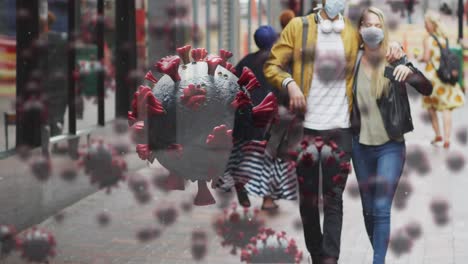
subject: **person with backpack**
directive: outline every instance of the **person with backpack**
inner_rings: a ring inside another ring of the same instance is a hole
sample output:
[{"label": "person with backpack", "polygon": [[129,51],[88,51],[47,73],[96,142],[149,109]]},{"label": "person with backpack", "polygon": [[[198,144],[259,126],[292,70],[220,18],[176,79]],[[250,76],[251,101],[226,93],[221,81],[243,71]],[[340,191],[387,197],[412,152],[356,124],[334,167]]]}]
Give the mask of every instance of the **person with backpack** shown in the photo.
[{"label": "person with backpack", "polygon": [[[289,110],[303,118],[302,126],[305,140],[313,153],[309,154],[312,166],[302,166],[300,161],[297,167],[300,197],[300,210],[306,245],[314,264],[337,264],[340,252],[341,231],[343,222],[343,194],[347,179],[347,171],[340,168],[340,164],[328,162],[333,154],[331,148],[322,144],[331,145],[342,151],[340,157],[344,164],[349,163],[351,155],[352,135],[350,120],[353,96],[352,86],[354,77],[353,72],[359,47],[358,33],[349,20],[342,15],[346,4],[344,0],[325,0],[321,2],[323,8],[316,13],[292,19],[282,32],[278,41],[272,48],[270,56],[264,67],[265,77],[274,87],[289,94]],[[400,44],[392,42],[386,60],[393,61],[403,56]],[[322,191],[324,211],[323,231],[322,233],[319,209],[319,179],[322,173]],[[337,173],[341,173],[339,182],[335,181]],[[292,72],[288,72],[291,65]]]},{"label": "person with backpack", "polygon": [[404,134],[413,130],[413,126],[407,90],[413,87],[420,93],[424,95],[430,95],[433,88],[429,80],[405,58],[390,64],[382,60],[374,63],[372,58],[377,54],[385,52],[388,41],[388,32],[383,12],[377,8],[369,7],[363,13],[359,21],[360,38],[364,48],[358,55],[358,61],[355,69],[353,91],[354,96],[351,122],[353,131],[352,159],[360,191],[365,227],[373,249],[373,264],[384,264],[390,237],[390,226],[392,202],[404,167],[406,152]]},{"label": "person with backpack", "polygon": [[[458,82],[459,75],[462,74],[459,60],[456,55],[449,50],[449,44],[447,36],[443,30],[439,15],[432,11],[428,11],[425,16],[425,27],[428,34],[423,43],[424,47],[423,56],[420,61],[427,63],[425,70],[427,78],[432,81],[434,89],[432,95],[423,97],[423,107],[428,109],[435,134],[435,138],[430,143],[435,145],[443,142],[443,147],[447,149],[450,147],[450,140],[452,128],[452,110],[464,105],[465,100],[465,96]],[[444,138],[442,137],[437,112],[442,112],[444,131]]]}]

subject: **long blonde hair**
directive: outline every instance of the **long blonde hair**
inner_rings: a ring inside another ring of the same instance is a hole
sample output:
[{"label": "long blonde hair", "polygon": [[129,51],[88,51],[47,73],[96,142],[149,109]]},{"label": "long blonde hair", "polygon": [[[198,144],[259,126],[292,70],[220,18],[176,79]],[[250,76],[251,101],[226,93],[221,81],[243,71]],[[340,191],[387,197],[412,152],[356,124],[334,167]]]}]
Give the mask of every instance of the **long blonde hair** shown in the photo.
[{"label": "long blonde hair", "polygon": [[[359,27],[361,27],[363,23],[366,16],[371,13],[379,17],[380,22],[384,33],[384,38],[380,44],[379,58],[378,59],[377,66],[373,68],[372,73],[371,80],[371,94],[376,98],[380,98],[384,93],[387,94],[390,86],[390,83],[388,79],[384,77],[384,72],[386,64],[385,57],[389,44],[389,36],[387,28],[385,21],[385,17],[383,13],[380,9],[374,7],[370,7],[364,10],[359,20]],[[360,46],[365,44],[360,33],[359,38]]]},{"label": "long blonde hair", "polygon": [[443,26],[442,25],[441,18],[439,14],[434,11],[431,10],[427,11],[424,17],[424,19],[433,24],[434,28],[434,34],[438,37],[446,38],[448,36],[447,35]]}]

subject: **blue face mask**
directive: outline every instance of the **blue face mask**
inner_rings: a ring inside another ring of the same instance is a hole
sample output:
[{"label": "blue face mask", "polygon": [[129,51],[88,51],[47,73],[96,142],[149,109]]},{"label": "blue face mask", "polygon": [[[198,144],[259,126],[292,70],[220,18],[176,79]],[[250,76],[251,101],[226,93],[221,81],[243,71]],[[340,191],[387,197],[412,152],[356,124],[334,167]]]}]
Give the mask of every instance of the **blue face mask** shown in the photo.
[{"label": "blue face mask", "polygon": [[330,18],[333,19],[338,16],[338,14],[344,11],[345,7],[345,1],[343,0],[327,0],[325,5],[324,8],[325,11]]}]

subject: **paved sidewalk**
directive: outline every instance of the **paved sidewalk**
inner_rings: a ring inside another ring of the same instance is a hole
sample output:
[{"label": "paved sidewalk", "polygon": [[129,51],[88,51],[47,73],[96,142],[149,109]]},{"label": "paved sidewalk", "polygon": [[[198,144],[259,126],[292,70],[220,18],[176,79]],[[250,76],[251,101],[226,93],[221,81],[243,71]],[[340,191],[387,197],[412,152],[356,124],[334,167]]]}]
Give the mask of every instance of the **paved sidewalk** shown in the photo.
[{"label": "paved sidewalk", "polygon": [[[166,194],[153,189],[153,201],[148,205],[142,206],[137,204],[126,184],[121,184],[120,188],[114,189],[110,195],[102,191],[86,198],[63,211],[64,219],[60,224],[53,218],[46,220],[40,226],[54,233],[57,241],[57,255],[50,263],[84,264],[123,263],[194,263],[191,253],[191,239],[192,231],[201,230],[208,234],[207,256],[199,263],[240,263],[239,255],[230,255],[230,247],[222,248],[221,238],[216,235],[212,226],[213,219],[222,212],[218,205],[203,207],[194,207],[187,213],[181,210],[181,204],[190,200],[196,191],[196,185],[191,183],[185,192],[177,191]],[[421,175],[411,170],[405,176],[412,186],[412,191],[406,209],[398,210],[394,208],[392,218],[392,234],[401,229],[411,222],[419,223],[423,232],[421,238],[415,241],[409,253],[398,257],[393,253],[388,253],[387,264],[465,264],[468,259],[468,213],[466,189],[468,185],[467,167],[461,172],[456,173],[449,170],[445,161],[449,155],[456,153],[464,153],[467,159],[468,148],[458,143],[454,136],[453,145],[450,151],[431,146],[428,143],[433,136],[429,123],[423,122],[419,99],[412,104],[416,130],[407,136],[408,152],[420,147],[427,156],[431,169],[427,175]],[[340,263],[349,264],[371,264],[371,248],[365,234],[359,198],[352,198],[349,192],[355,183],[355,176],[351,174],[345,199],[342,250]],[[266,220],[266,225],[280,231],[285,230],[290,237],[296,239],[301,250],[306,250],[301,230],[297,226],[299,215],[297,203],[281,201],[279,214],[273,216],[261,214]],[[434,223],[430,207],[431,200],[441,197],[450,204],[448,225],[440,227]],[[179,217],[173,225],[163,228],[158,224],[153,215],[154,210],[169,205],[178,210]],[[160,237],[151,242],[141,243],[136,239],[136,232],[146,227],[158,227],[163,229]],[[466,108],[454,111],[454,132],[458,131],[468,112]],[[153,175],[165,173],[164,169],[156,166],[139,171],[143,175],[149,178]],[[97,215],[104,211],[111,217],[109,225],[101,228],[96,219]],[[15,255],[0,262],[9,264],[24,263]],[[251,199],[254,206],[260,206],[261,199]],[[305,256],[303,263],[308,263]]]}]

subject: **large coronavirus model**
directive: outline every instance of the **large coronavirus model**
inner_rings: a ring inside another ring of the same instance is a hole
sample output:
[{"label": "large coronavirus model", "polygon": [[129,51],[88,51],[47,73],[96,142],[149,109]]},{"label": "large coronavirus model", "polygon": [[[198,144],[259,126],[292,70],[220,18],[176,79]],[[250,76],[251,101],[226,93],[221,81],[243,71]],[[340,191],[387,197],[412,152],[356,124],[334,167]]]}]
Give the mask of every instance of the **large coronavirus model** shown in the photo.
[{"label": "large coronavirus model", "polygon": [[166,181],[167,189],[184,190],[184,180],[198,181],[198,192],[194,201],[194,205],[204,205],[216,203],[207,186],[207,182],[222,174],[232,147],[233,130],[236,134],[234,118],[240,112],[249,117],[255,125],[262,126],[271,118],[277,109],[276,98],[272,95],[267,96],[262,103],[254,107],[250,99],[250,93],[253,89],[258,88],[259,84],[251,70],[244,68],[239,78],[234,74],[235,70],[227,60],[232,56],[231,52],[221,50],[219,55],[208,55],[206,50],[201,48],[193,49],[189,45],[177,49],[178,56],[167,56],[156,63],[155,68],[163,76],[158,80],[150,70],[145,77],[147,83],[139,87],[134,96],[128,117],[130,126],[138,145],[136,149],[141,159],[152,161],[156,158],[171,173]]},{"label": "large coronavirus model", "polygon": [[125,180],[125,172],[127,169],[126,161],[124,159],[110,144],[106,144],[103,140],[97,140],[86,147],[85,151],[81,153],[82,157],[79,164],[84,167],[85,173],[89,175],[90,177],[91,184],[96,184],[101,189],[106,189],[109,193],[111,187],[118,184],[120,181]]},{"label": "large coronavirus model", "polygon": [[302,251],[299,250],[294,239],[288,239],[285,232],[276,232],[269,228],[264,228],[257,236],[250,239],[250,243],[241,251],[241,261],[248,263],[300,263],[302,259]]},{"label": "large coronavirus model", "polygon": [[231,254],[236,254],[237,249],[245,247],[249,243],[251,238],[257,235],[260,231],[264,224],[264,221],[258,217],[259,212],[258,210],[252,211],[247,208],[242,208],[243,212],[237,212],[237,204],[233,204],[230,211],[225,210],[223,215],[217,218],[213,224],[217,234],[223,238],[222,245],[225,246],[232,246]]},{"label": "large coronavirus model", "polygon": [[16,242],[18,249],[22,252],[22,256],[26,261],[40,263],[48,263],[50,257],[55,257],[55,250],[56,244],[55,239],[52,234],[46,231],[36,228],[32,228],[24,233],[21,237],[17,238]]}]

